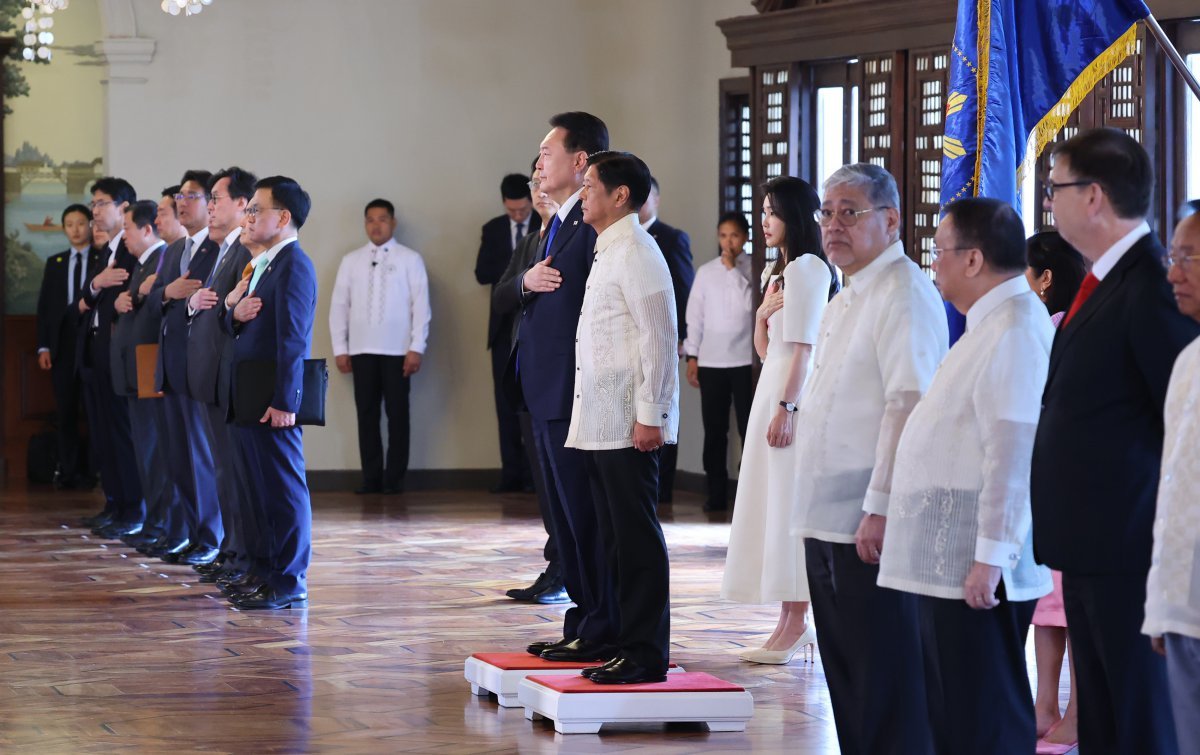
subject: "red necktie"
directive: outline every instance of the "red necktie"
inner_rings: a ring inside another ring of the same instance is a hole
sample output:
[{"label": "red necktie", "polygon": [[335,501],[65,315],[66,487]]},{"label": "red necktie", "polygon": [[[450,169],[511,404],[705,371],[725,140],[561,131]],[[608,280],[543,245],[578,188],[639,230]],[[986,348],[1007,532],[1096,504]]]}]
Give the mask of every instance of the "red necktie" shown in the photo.
[{"label": "red necktie", "polygon": [[1090,272],[1089,272],[1082,281],[1080,288],[1062,324],[1064,328],[1092,294],[1101,281]]}]

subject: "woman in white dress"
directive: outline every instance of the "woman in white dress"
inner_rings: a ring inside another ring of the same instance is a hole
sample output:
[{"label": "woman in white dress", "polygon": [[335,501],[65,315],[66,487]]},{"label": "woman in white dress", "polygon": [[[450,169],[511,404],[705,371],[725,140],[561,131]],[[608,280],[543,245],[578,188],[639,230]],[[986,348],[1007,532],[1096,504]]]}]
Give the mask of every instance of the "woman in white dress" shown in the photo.
[{"label": "woman in white dress", "polygon": [[820,230],[813,213],[821,206],[818,195],[808,183],[794,177],[781,177],[766,183],[761,225],[766,245],[778,250],[778,259],[764,271],[765,297],[756,314],[754,345],[763,363],[751,409],[739,477],[722,590],[723,598],[750,604],[782,603],[781,614],[774,632],[761,648],[742,652],[741,659],[757,663],[787,664],[799,648],[815,644],[815,634],[808,621],[809,593],[802,539],[790,534],[796,470],[793,417],[809,368],[822,314],[838,283],[822,251]]}]

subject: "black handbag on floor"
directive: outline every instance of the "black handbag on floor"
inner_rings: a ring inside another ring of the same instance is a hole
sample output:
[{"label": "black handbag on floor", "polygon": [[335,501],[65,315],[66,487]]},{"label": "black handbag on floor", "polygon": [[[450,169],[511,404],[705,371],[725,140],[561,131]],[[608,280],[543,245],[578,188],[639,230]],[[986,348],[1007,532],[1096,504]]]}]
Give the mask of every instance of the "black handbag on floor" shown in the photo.
[{"label": "black handbag on floor", "polygon": [[[270,405],[275,390],[276,362],[272,360],[246,360],[236,364],[234,373],[233,400],[234,423],[241,425],[257,426]],[[322,359],[305,359],[303,363],[301,398],[300,405],[296,414],[296,424],[324,426],[326,395],[329,378],[326,361]]]}]

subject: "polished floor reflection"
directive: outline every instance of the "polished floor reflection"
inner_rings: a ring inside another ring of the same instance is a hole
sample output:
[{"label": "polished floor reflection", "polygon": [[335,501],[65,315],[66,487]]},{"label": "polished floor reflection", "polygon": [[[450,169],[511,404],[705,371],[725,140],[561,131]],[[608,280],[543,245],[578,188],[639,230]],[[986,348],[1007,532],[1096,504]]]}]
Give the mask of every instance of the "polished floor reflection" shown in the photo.
[{"label": "polished floor reflection", "polygon": [[740,664],[735,655],[744,644],[761,641],[774,624],[775,611],[717,600],[729,524],[709,520],[686,493],[662,514],[672,559],[672,661],[743,685],[753,693],[757,711],[745,733],[710,733],[701,725],[607,727],[598,735],[557,735],[550,724],[526,722],[520,709],[500,710],[493,700],[472,697],[462,675],[463,659],[474,651],[519,649],[531,640],[555,638],[563,608],[513,603],[502,592],[537,575],[543,535],[532,498],[469,492],[415,493],[391,499],[325,493],[314,497],[315,557],[309,580],[312,603],[308,609],[245,613],[232,609],[188,569],[149,560],[117,543],[101,541],[72,525],[98,507],[95,495],[9,488],[0,493],[0,752],[414,752],[429,753],[650,751],[657,752],[837,752],[821,662],[769,667]]}]

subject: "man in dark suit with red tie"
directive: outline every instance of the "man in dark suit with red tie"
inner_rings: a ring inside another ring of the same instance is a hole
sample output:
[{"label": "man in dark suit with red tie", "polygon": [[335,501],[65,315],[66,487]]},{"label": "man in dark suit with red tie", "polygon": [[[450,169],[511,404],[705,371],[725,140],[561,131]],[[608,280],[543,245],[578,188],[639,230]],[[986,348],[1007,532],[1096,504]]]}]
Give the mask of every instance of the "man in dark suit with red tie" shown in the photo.
[{"label": "man in dark suit with red tie", "polygon": [[[501,459],[501,480],[490,492],[501,493],[533,489],[530,468],[523,443],[520,422],[515,409],[507,399],[503,391],[504,374],[512,344],[511,336],[513,317],[490,306],[489,311],[487,346],[491,354],[492,370]],[[521,239],[540,230],[541,218],[534,211],[527,176],[513,173],[503,177],[500,188],[505,214],[491,219],[482,227],[481,240],[475,268],[475,276],[479,284],[490,286],[493,295]]]},{"label": "man in dark suit with red tie", "polygon": [[46,263],[37,308],[38,363],[42,370],[50,371],[56,404],[56,427],[58,439],[58,465],[55,483],[62,488],[73,488],[87,472],[87,461],[79,459],[80,435],[79,428],[81,385],[75,356],[76,338],[80,317],[79,304],[88,270],[97,263],[99,254],[91,248],[91,211],[84,204],[74,204],[64,209],[61,220],[71,248],[49,258]]},{"label": "man in dark suit with red tie", "polygon": [[1164,249],[1146,222],[1154,187],[1151,161],[1141,146],[1123,131],[1100,129],[1081,133],[1055,147],[1045,198],[1060,234],[1093,264],[1054,339],[1033,456],[1031,486],[1035,556],[1061,573],[1078,699],[1081,752],[1177,753],[1164,662],[1141,633],[1164,429],[1162,415],[1169,378],[1177,354],[1200,333],[1200,325],[1177,311],[1163,265]]},{"label": "man in dark suit with red tie", "polygon": [[270,546],[261,582],[229,597],[233,605],[243,609],[275,609],[307,606],[307,570],[311,557],[311,503],[306,481],[302,432],[295,419],[302,399],[303,362],[310,354],[317,293],[317,279],[312,261],[299,245],[298,234],[312,207],[309,195],[291,178],[276,176],[259,180],[247,212],[249,242],[263,250],[254,256],[252,277],[242,280],[226,298],[225,326],[236,337],[232,361],[235,403],[241,362],[274,362],[274,382],[271,403],[257,423],[236,427],[235,436],[247,470],[249,499],[257,509],[255,520],[267,529],[263,538]]}]

